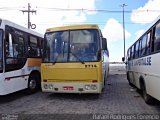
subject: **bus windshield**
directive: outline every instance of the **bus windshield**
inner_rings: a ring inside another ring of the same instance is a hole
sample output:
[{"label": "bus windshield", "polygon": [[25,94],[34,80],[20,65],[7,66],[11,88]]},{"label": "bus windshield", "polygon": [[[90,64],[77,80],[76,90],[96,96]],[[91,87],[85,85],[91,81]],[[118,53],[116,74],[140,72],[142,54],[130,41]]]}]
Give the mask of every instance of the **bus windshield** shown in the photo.
[{"label": "bus windshield", "polygon": [[80,63],[89,62],[98,61],[99,41],[98,35],[98,31],[94,29],[84,29],[86,30],[81,30],[63,31],[58,31],[54,32],[46,33],[45,37],[44,52],[43,62],[54,62],[52,63],[61,62],[82,62]]},{"label": "bus windshield", "polygon": [[2,53],[3,49],[2,51],[2,45],[3,41],[2,43],[3,40],[2,35],[3,37],[3,33],[1,29],[0,32],[0,72],[2,72],[3,68],[2,67],[3,63],[2,62],[3,58]]}]

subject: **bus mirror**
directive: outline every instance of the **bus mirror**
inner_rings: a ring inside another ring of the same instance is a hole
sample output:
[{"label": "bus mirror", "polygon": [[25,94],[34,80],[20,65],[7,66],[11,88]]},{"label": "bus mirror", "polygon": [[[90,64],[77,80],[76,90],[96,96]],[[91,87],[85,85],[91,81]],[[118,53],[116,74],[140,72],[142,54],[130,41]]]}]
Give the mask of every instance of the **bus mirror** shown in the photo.
[{"label": "bus mirror", "polygon": [[125,57],[122,57],[122,61],[124,62],[125,61]]},{"label": "bus mirror", "polygon": [[106,38],[102,38],[102,48],[103,50],[107,50],[107,39]]}]

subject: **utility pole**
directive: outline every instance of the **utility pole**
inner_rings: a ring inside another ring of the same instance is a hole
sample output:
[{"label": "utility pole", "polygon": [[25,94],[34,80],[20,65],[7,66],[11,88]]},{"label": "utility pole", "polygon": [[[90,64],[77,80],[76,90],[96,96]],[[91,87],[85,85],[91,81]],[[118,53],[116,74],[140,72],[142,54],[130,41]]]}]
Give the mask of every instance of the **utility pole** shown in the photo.
[{"label": "utility pole", "polygon": [[27,12],[28,14],[28,29],[30,29],[30,27],[33,29],[37,28],[36,27],[36,25],[35,24],[31,24],[30,19],[30,13],[33,13],[31,14],[35,13],[36,15],[36,10],[31,10],[31,7],[29,2],[28,5],[28,10],[20,10],[24,13]]},{"label": "utility pole", "polygon": [[124,44],[124,61],[125,59],[125,27],[124,14],[124,7],[128,5],[124,4],[123,4],[119,6],[123,8],[123,32]]}]

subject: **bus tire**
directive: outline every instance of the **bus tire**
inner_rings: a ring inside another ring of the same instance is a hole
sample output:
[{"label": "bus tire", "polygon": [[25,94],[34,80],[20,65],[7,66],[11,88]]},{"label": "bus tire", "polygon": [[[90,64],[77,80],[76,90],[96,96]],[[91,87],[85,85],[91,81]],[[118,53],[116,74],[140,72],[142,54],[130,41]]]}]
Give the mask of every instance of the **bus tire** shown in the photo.
[{"label": "bus tire", "polygon": [[144,101],[148,104],[153,104],[153,102],[154,102],[152,97],[151,96],[147,94],[146,90],[146,86],[144,82],[141,83],[141,88]]},{"label": "bus tire", "polygon": [[37,90],[38,92],[39,85],[39,81],[38,83],[39,77],[34,74],[31,74],[29,78],[28,83],[27,94],[31,94],[36,92]]}]

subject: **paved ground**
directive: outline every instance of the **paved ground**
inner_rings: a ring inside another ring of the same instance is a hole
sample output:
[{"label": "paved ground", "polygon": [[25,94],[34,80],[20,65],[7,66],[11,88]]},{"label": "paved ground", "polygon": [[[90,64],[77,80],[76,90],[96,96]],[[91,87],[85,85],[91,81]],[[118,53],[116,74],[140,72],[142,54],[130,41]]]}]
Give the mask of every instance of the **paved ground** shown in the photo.
[{"label": "paved ground", "polygon": [[[10,114],[10,116],[8,117],[23,119],[43,119],[47,116],[49,120],[50,119],[74,119],[87,119],[98,119],[96,115],[101,114],[101,115],[106,114],[104,115],[113,114],[128,114],[126,115],[135,114],[160,114],[160,102],[156,101],[154,105],[147,105],[144,101],[140,94],[133,88],[129,86],[126,77],[124,70],[124,67],[120,67],[112,66],[110,69],[110,74],[108,78],[107,79],[106,86],[104,91],[101,95],[85,94],[58,94],[37,92],[37,93],[30,95],[26,95],[22,92],[24,91],[19,92],[9,95],[0,97],[0,114],[2,114],[2,119],[7,120],[8,114]],[[21,115],[25,115],[26,116],[21,117]],[[46,114],[46,115],[42,115],[42,114]]]}]

